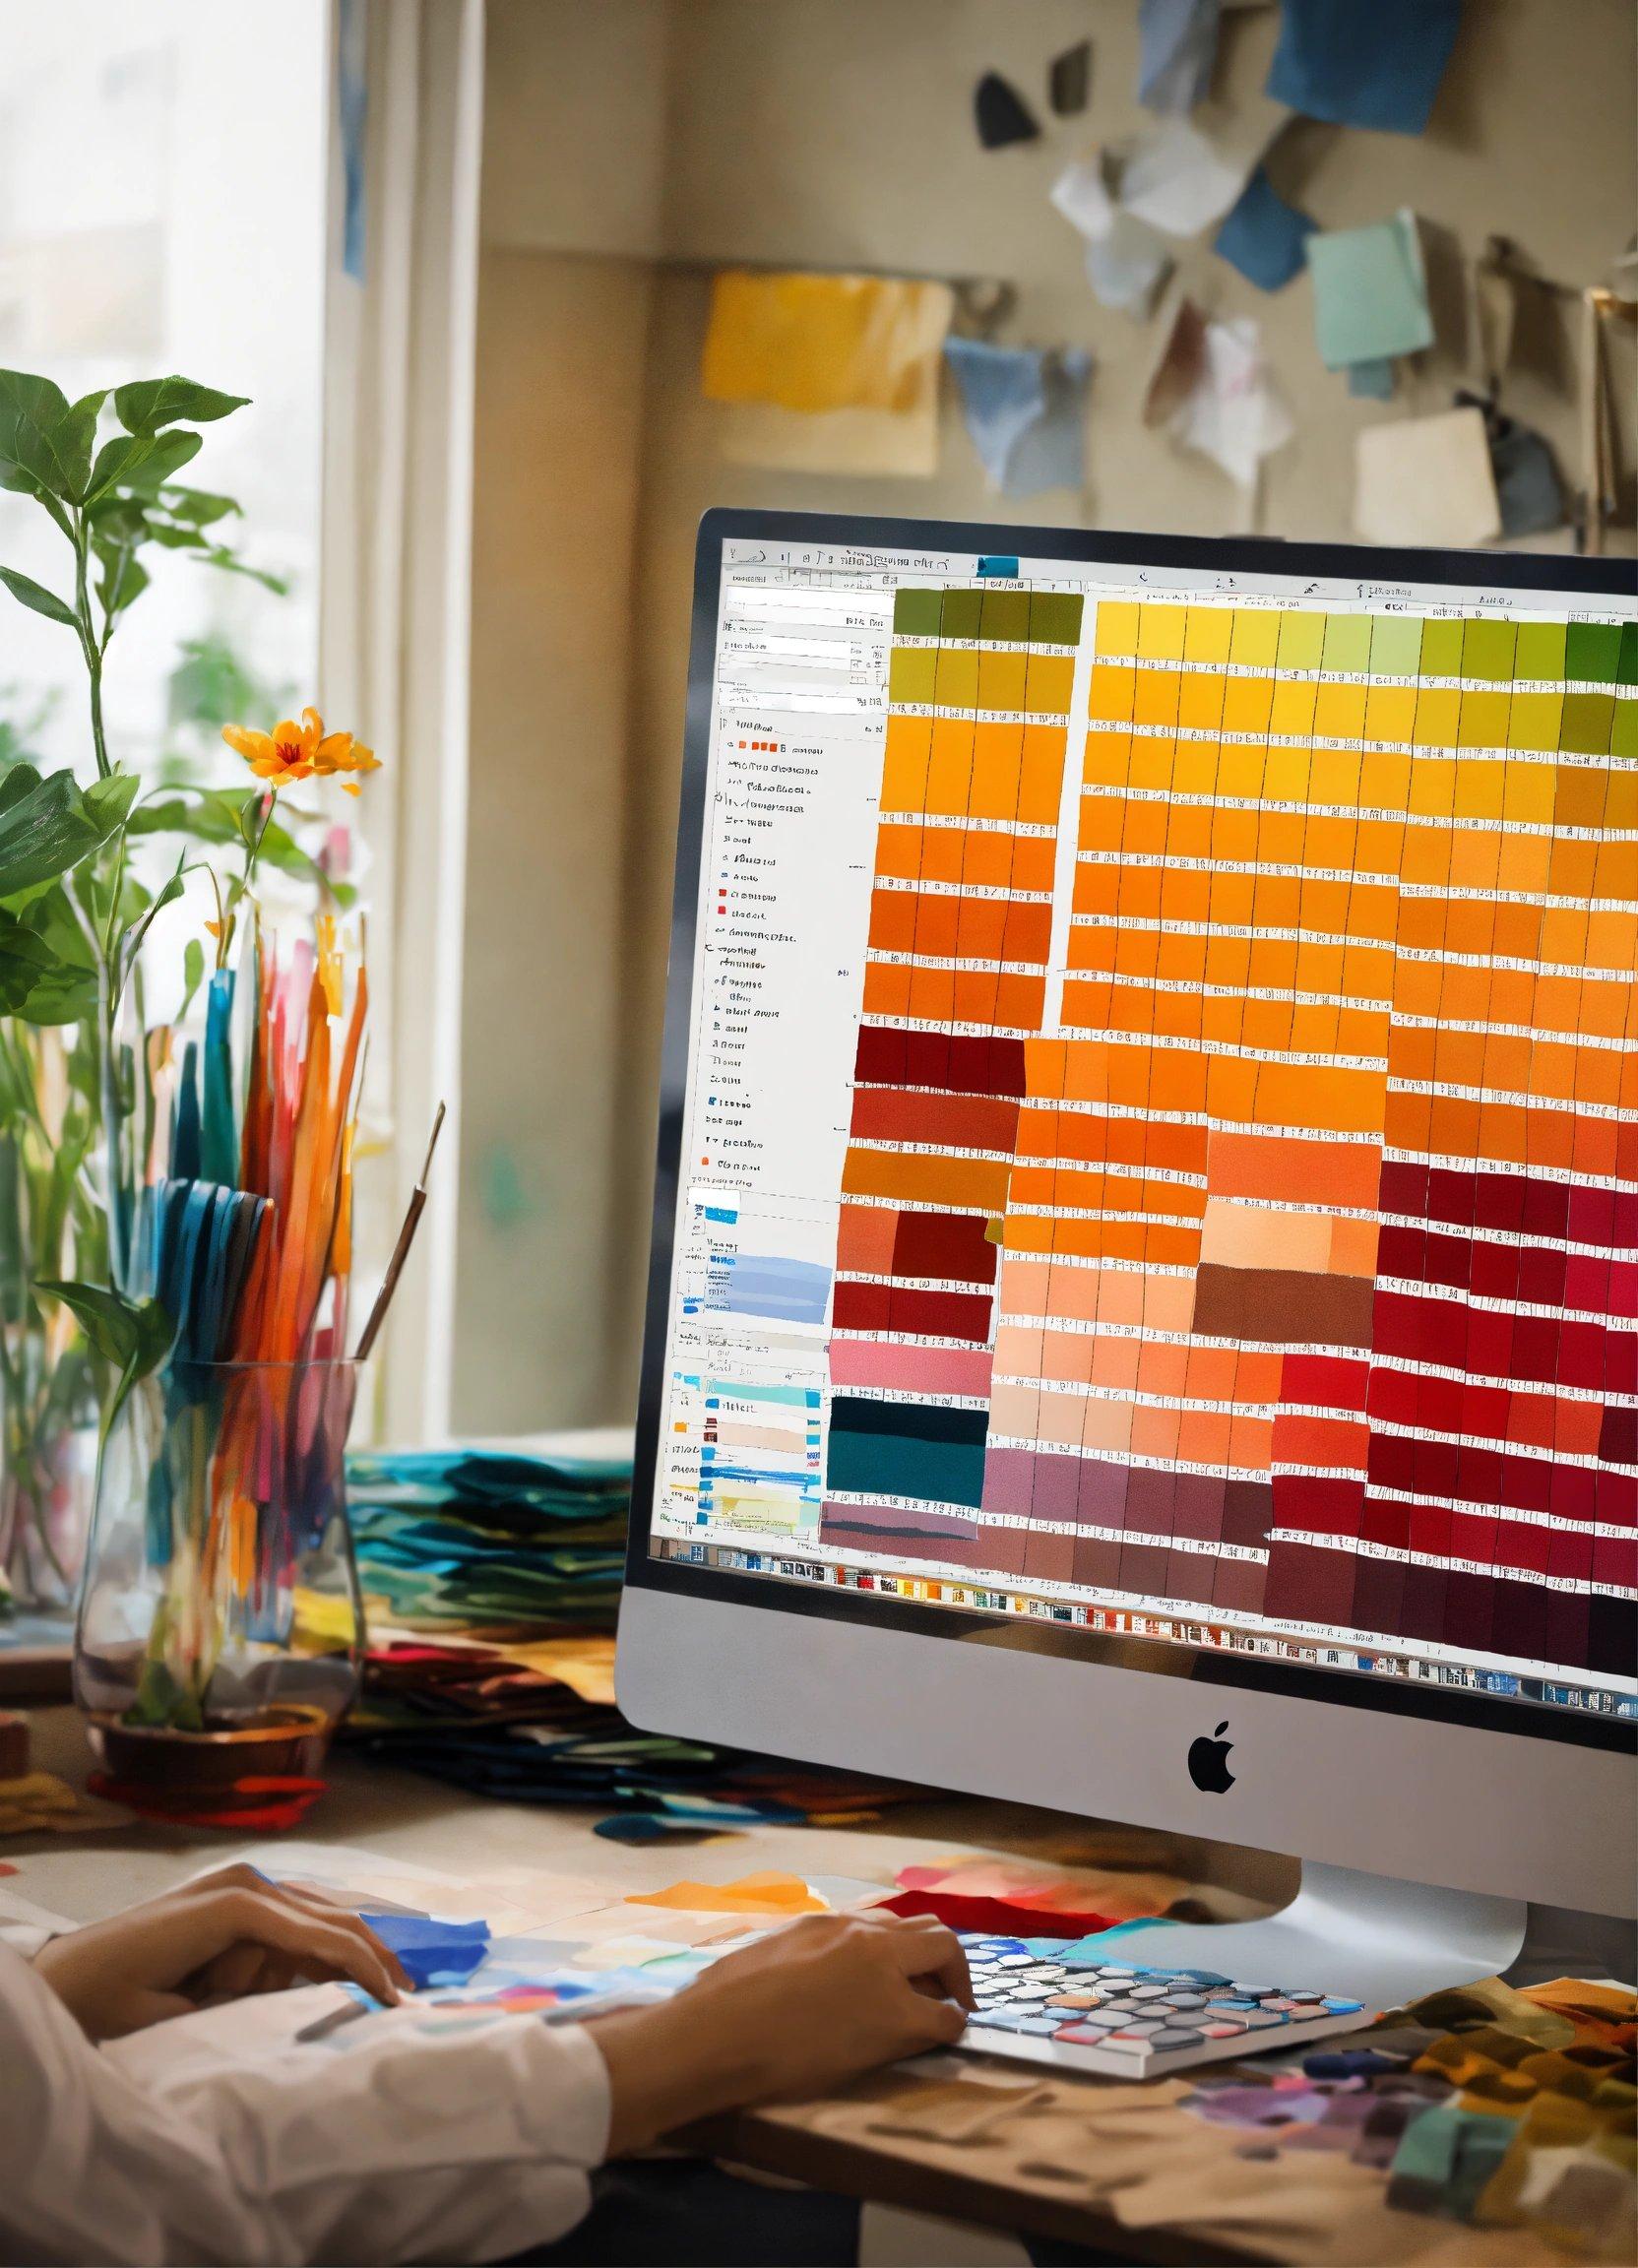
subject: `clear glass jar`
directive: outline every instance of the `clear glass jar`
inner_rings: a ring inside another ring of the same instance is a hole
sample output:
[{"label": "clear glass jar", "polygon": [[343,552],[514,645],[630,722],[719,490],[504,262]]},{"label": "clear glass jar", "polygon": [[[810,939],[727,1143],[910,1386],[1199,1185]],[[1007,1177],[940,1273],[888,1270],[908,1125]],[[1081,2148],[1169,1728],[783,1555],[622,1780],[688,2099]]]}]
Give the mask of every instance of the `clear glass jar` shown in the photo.
[{"label": "clear glass jar", "polygon": [[346,1510],[344,1457],[356,1390],[355,1365],[346,1361],[212,1364],[173,1360],[132,1390],[114,1418],[104,1447],[76,1631],[73,1685],[96,1750],[115,1781],[182,1790],[230,1786],[247,1777],[312,1773],[359,1686],[364,1624]]}]

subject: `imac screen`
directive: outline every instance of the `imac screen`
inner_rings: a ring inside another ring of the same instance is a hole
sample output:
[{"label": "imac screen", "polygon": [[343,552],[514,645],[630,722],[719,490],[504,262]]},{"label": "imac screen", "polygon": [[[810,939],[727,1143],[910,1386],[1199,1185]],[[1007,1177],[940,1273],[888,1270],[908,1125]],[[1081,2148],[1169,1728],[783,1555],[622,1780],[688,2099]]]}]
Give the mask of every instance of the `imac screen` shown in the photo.
[{"label": "imac screen", "polygon": [[684,1111],[649,1553],[669,1562],[986,1615],[1006,1614],[1634,1717],[1638,1349],[1638,629],[1630,602],[1558,591],[1091,564],[1049,554],[1034,558],[724,538],[718,598]]}]

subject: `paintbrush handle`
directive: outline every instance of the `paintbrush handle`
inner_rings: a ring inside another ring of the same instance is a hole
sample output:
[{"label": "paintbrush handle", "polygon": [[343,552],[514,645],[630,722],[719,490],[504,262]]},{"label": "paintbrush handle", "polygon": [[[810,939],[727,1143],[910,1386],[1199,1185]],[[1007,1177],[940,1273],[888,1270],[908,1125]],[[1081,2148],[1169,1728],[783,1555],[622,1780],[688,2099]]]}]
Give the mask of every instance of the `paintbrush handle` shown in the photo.
[{"label": "paintbrush handle", "polygon": [[367,1318],[352,1359],[359,1363],[367,1358],[383,1324],[408,1257],[427,1197],[425,1186],[417,1186],[412,1192],[404,1222],[378,1294]]}]

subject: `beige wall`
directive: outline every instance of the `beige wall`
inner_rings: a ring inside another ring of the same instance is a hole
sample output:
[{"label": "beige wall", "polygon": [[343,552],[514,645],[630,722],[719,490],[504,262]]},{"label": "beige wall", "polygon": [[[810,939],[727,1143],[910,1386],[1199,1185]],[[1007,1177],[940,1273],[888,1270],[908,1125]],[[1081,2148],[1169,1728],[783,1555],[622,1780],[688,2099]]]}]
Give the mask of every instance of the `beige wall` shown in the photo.
[{"label": "beige wall", "polygon": [[[1237,494],[1213,467],[1142,428],[1137,412],[1162,329],[1100,309],[1083,282],[1077,238],[1045,202],[1058,169],[1087,146],[1139,131],[1134,0],[490,0],[482,349],[508,376],[480,371],[480,395],[517,423],[480,426],[467,1089],[458,1425],[594,1421],[629,1411],[634,1376],[686,649],[687,584],[697,516],[716,502],[1227,533],[1245,524]],[[1294,123],[1275,159],[1279,183],[1327,227],[1367,221],[1408,203],[1424,222],[1441,338],[1390,406],[1355,403],[1317,360],[1306,279],[1269,297],[1195,244],[1179,248],[1180,280],[1211,312],[1255,315],[1299,430],[1266,472],[1260,524],[1269,534],[1345,540],[1351,533],[1354,434],[1365,422],[1445,405],[1468,371],[1462,271],[1491,232],[1513,237],[1541,273],[1577,284],[1604,281],[1638,209],[1638,29],[1628,0],[1472,0],[1429,132],[1416,140]],[[1053,492],[1017,507],[988,495],[953,404],[945,405],[941,472],[930,481],[770,474],[723,464],[696,378],[712,265],[736,259],[998,277],[1017,286],[1005,340],[1085,345],[1094,352],[1086,496]],[[1573,472],[1575,334],[1549,299],[1525,324],[1507,407],[1546,431]],[[484,1215],[478,1129],[511,1123],[532,1152],[549,1201],[502,1230]],[[1278,11],[1230,13],[1209,124],[1260,105]],[[1046,127],[1039,144],[983,154],[970,125],[973,82],[990,65],[1011,75]],[[1052,120],[1042,94],[1046,59],[1090,31],[1095,46],[1091,110],[1080,120]],[[531,1013],[496,1030],[491,986],[522,964]],[[598,552],[569,563],[553,537],[565,517],[587,531],[607,511]],[[625,875],[624,919],[614,921],[599,892],[616,862]],[[491,667],[491,605],[514,667]],[[566,933],[577,939],[574,982],[554,969]],[[509,859],[491,866],[480,845],[506,836]]]}]

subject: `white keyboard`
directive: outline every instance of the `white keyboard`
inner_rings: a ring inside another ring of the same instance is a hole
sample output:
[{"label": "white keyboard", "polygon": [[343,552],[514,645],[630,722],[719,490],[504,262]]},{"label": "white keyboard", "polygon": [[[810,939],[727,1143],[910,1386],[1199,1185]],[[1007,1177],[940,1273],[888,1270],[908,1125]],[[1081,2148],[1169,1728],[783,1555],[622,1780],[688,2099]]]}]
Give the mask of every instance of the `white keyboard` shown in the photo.
[{"label": "white keyboard", "polygon": [[959,2044],[960,2048],[1086,2072],[1136,2079],[1163,2075],[1212,2060],[1296,2047],[1360,2029],[1375,2020],[1375,2013],[1352,1998],[1237,1981],[1200,1969],[1169,1970],[1112,1962],[1068,1961],[1042,1955],[1018,1939],[963,1933],[977,2005]]}]

